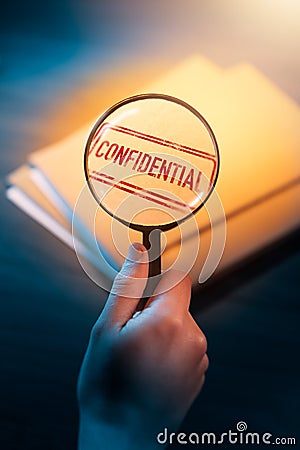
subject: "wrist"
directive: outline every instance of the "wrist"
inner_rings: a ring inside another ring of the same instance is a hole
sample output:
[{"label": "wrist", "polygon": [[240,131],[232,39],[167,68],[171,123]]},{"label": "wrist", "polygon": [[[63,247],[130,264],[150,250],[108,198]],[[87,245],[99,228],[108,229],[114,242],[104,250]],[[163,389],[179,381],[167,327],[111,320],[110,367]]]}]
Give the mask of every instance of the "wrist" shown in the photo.
[{"label": "wrist", "polygon": [[112,450],[116,449],[129,450],[139,450],[143,447],[143,450],[152,450],[163,449],[166,447],[158,443],[157,439],[157,435],[159,431],[148,422],[141,425],[141,423],[117,423],[101,420],[97,420],[89,415],[83,414],[80,418],[78,442],[78,450]]}]

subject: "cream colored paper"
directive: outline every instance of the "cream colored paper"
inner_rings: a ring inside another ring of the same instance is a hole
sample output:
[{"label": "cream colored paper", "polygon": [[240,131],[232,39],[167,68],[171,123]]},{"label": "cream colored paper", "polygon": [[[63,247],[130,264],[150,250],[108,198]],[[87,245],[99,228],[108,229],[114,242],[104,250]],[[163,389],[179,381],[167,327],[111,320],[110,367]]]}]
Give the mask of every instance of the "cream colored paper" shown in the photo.
[{"label": "cream colored paper", "polygon": [[[256,69],[248,65],[240,65],[223,72],[203,58],[195,57],[184,62],[176,68],[143,90],[145,92],[159,92],[176,96],[193,105],[207,120],[215,132],[221,155],[221,166],[217,189],[228,217],[228,240],[222,265],[227,266],[254,251],[292,229],[300,223],[295,203],[298,199],[300,131],[299,124],[299,107],[286,95]],[[29,160],[38,167],[72,208],[81,190],[85,185],[83,170],[83,150],[92,124],[88,124],[77,132],[63,140],[31,155]],[[100,209],[96,222],[96,234],[101,244],[121,263],[123,257],[118,254],[111,239],[111,219]],[[169,244],[164,255],[165,264],[173,260],[176,250],[178,233],[172,230],[167,236]],[[208,227],[207,213],[203,210],[196,215],[200,230]],[[210,231],[202,232],[203,253],[208,249],[210,240]],[[198,262],[193,274],[194,281],[202,263]],[[133,239],[140,240],[139,233],[134,233]]]}]

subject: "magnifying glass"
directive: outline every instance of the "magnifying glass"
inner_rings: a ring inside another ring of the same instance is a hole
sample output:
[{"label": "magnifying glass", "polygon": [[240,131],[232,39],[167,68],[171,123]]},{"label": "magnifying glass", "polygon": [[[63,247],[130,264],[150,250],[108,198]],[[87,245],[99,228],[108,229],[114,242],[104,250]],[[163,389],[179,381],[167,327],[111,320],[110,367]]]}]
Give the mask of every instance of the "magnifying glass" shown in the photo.
[{"label": "magnifying glass", "polygon": [[219,171],[219,154],[217,142],[213,132],[208,123],[200,113],[187,103],[177,98],[161,94],[141,94],[123,100],[109,108],[97,121],[92,129],[87,141],[84,158],[84,168],[86,180],[93,196],[104,211],[124,225],[142,233],[144,245],[149,253],[149,278],[155,278],[161,274],[161,233],[172,229],[198,212],[208,199],[214,189]]}]

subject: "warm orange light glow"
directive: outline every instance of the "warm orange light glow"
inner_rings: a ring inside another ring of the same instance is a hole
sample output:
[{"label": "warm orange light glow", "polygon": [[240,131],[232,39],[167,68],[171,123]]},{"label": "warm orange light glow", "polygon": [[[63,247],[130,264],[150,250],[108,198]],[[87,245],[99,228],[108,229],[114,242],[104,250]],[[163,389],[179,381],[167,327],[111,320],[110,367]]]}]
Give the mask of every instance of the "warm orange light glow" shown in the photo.
[{"label": "warm orange light glow", "polygon": [[[225,71],[201,57],[192,57],[184,61],[168,72],[142,88],[140,82],[146,81],[150,73],[146,73],[144,79],[131,77],[129,71],[125,82],[124,69],[121,76],[114,72],[100,88],[95,89],[92,84],[86,88],[86,92],[90,92],[85,99],[78,92],[70,101],[70,105],[77,105],[77,112],[72,114],[72,107],[66,103],[58,116],[57,123],[62,123],[65,128],[66,121],[62,119],[70,112],[69,119],[73,127],[101,111],[115,101],[134,93],[157,91],[180,97],[197,108],[210,123],[216,135],[221,155],[221,169],[217,189],[228,217],[228,241],[222,265],[228,265],[241,258],[296,226],[298,222],[298,216],[294,207],[295,197],[299,192],[296,187],[279,192],[282,187],[299,176],[299,154],[300,142],[298,106],[269,81],[250,65],[238,65]],[[74,205],[81,188],[85,185],[82,164],[83,151],[91,124],[62,141],[34,155],[31,160],[40,167],[54,183],[70,205]],[[96,220],[96,230],[101,230],[98,238],[117,261],[122,262],[122,257],[116,251],[111,238],[111,218],[99,209]],[[206,213],[203,209],[197,216],[199,227],[208,230],[201,234],[202,244],[197,265],[193,273],[194,281],[210,243],[209,221]],[[168,243],[163,260],[164,267],[169,266],[178,253],[178,231],[169,231],[166,236]],[[134,233],[134,240],[139,240],[139,233]],[[266,200],[254,203],[266,195]]]}]

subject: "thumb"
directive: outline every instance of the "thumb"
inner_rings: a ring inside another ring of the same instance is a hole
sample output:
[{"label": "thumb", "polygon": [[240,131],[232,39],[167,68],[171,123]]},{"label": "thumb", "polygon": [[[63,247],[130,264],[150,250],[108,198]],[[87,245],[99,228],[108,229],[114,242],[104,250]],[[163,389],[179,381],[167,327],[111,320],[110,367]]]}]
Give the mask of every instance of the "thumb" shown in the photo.
[{"label": "thumb", "polygon": [[146,249],[142,244],[135,243],[130,246],[127,257],[120,271],[115,278],[111,291],[104,308],[98,320],[102,326],[109,327],[116,327],[121,329],[134,314],[142,296],[147,283],[148,271],[148,253]]}]

